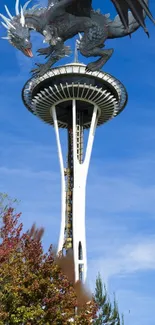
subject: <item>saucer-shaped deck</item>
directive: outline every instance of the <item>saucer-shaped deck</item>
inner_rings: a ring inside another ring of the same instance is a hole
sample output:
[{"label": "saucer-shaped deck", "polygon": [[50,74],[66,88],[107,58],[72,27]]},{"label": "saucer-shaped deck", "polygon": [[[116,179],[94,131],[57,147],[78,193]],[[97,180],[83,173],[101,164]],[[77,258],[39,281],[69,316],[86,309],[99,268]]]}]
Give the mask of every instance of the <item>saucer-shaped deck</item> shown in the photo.
[{"label": "saucer-shaped deck", "polygon": [[87,72],[85,65],[78,63],[70,64],[54,68],[50,70],[41,77],[32,78],[28,80],[23,89],[22,94],[23,101],[25,105],[33,114],[37,116],[45,122],[52,125],[54,124],[51,112],[51,107],[55,104],[57,113],[58,125],[62,128],[67,128],[69,118],[72,108],[72,100],[76,98],[76,105],[78,110],[83,112],[83,128],[89,128],[91,123],[93,108],[97,105],[99,114],[98,119],[98,126],[108,121],[120,113],[124,108],[127,102],[127,93],[125,87],[115,78],[107,73],[101,71],[97,72]]}]

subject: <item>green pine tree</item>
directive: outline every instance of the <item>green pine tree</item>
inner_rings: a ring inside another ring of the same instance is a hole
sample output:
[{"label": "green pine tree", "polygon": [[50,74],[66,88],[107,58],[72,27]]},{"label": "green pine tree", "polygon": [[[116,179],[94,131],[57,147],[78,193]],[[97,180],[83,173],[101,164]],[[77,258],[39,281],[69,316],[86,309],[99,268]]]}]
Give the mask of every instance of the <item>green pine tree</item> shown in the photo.
[{"label": "green pine tree", "polygon": [[103,286],[103,285],[100,274],[99,274],[96,280],[95,297],[95,301],[98,307],[98,311],[97,318],[95,319],[93,324],[96,325],[124,325],[124,321],[123,317],[124,316],[120,317],[118,309],[118,306],[115,298],[114,296],[114,300],[113,304],[110,302],[107,291],[105,286]]}]

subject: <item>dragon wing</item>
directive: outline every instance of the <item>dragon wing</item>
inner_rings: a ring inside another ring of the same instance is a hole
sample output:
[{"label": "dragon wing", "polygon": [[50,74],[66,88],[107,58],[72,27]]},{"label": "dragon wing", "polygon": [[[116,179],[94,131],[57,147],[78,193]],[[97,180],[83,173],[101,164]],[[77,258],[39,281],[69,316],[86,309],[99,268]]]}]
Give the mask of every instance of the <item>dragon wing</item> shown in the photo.
[{"label": "dragon wing", "polygon": [[114,5],[116,9],[125,28],[126,29],[128,30],[129,25],[128,14],[128,10],[130,10],[134,17],[141,27],[143,27],[145,31],[144,13],[145,11],[145,16],[148,16],[154,24],[154,22],[155,22],[147,4],[145,0],[111,0]]},{"label": "dragon wing", "polygon": [[92,6],[92,0],[73,0],[71,4],[70,3],[66,9],[67,12],[74,15],[79,16],[81,16],[90,17]]},{"label": "dragon wing", "polygon": [[86,17],[90,17],[91,13],[92,5],[92,0],[48,0],[47,11],[48,9],[48,18],[49,16],[51,20],[52,19],[55,17],[60,15],[60,13],[65,12],[69,13],[76,16]]},{"label": "dragon wing", "polygon": [[[110,0],[114,5],[124,26],[124,28],[128,30],[129,24],[128,15],[128,11],[130,10],[134,17],[141,27],[145,28],[144,16],[144,12],[145,12],[145,16],[148,16],[153,22],[154,24],[154,20],[153,17],[145,0]],[[91,11],[92,7],[92,0],[72,0],[72,2],[67,8],[66,6],[66,11],[77,16],[90,16]],[[53,0],[48,0],[51,1]]]}]

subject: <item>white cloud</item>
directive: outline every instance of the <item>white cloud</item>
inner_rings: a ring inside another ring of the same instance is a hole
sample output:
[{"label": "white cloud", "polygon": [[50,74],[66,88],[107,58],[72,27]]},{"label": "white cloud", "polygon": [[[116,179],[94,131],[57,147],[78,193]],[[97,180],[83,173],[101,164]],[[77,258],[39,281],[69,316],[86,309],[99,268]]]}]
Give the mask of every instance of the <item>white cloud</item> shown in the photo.
[{"label": "white cloud", "polygon": [[[127,280],[130,275],[136,272],[144,272],[151,270],[155,270],[155,238],[148,237],[136,239],[126,232],[126,237],[124,236],[122,241],[119,242],[118,240],[113,243],[113,239],[110,233],[108,231],[108,235],[105,235],[104,238],[100,239],[100,244],[101,246],[98,254],[95,259],[95,250],[92,254],[94,257],[89,262],[89,279],[90,283],[94,288],[94,281],[98,272],[100,272],[104,280],[108,284],[114,278],[118,279],[118,282],[120,277],[126,277]],[[110,237],[108,241],[111,241],[111,246],[106,245],[107,237]],[[120,231],[116,236],[121,236],[123,235]],[[98,250],[96,245],[96,254]],[[95,238],[94,239],[94,245],[95,243]],[[117,233],[117,226],[116,231]]]},{"label": "white cloud", "polygon": [[[90,178],[88,182],[88,199],[89,205],[98,211],[106,213],[139,212],[154,214],[155,212],[155,203],[154,199],[155,195],[155,181],[154,174],[155,162],[154,155],[150,154],[150,158],[141,157],[141,159],[138,158],[119,161],[113,161],[113,163],[106,161],[102,160],[102,165],[97,162],[97,168],[91,167],[90,174]],[[94,198],[94,193],[98,193],[97,197]]]},{"label": "white cloud", "polygon": [[141,268],[151,268],[155,269],[155,238],[150,239],[150,241],[146,243],[140,243],[132,247],[130,247],[128,252],[124,252],[129,256],[129,260],[131,260],[134,265],[134,262],[136,266],[136,264],[140,265]]}]

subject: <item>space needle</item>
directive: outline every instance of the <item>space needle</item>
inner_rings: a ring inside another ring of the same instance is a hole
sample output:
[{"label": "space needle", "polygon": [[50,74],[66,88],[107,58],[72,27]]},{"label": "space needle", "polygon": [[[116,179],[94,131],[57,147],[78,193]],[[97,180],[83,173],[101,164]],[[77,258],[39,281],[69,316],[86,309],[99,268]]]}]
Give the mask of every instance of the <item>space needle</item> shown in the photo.
[{"label": "space needle", "polygon": [[[61,225],[57,253],[61,252],[65,254],[73,253],[75,273],[75,283],[78,279],[85,283],[87,272],[86,232],[85,225],[85,211],[86,189],[87,178],[90,161],[96,129],[97,128],[118,115],[125,108],[127,101],[127,93],[125,88],[121,82],[109,74],[101,71],[91,72],[86,70],[86,65],[79,63],[76,59],[74,63],[68,64],[53,68],[40,77],[33,77],[25,83],[22,93],[22,98],[25,105],[30,112],[46,123],[54,127],[56,138],[61,177]],[[60,129],[66,129],[68,140],[68,146],[65,158],[61,152],[63,152],[60,137]],[[84,134],[87,129],[89,132],[87,144],[84,143]],[[65,163],[67,156],[67,165]]]}]

